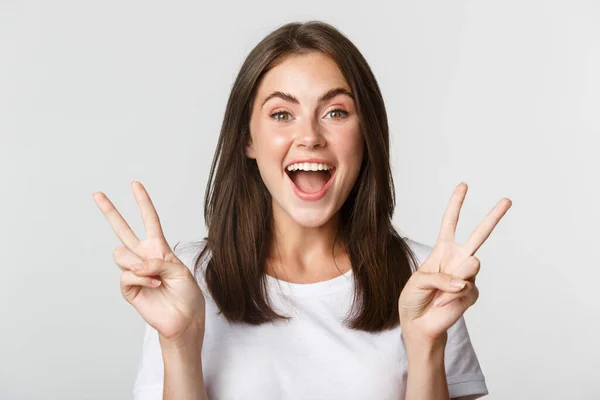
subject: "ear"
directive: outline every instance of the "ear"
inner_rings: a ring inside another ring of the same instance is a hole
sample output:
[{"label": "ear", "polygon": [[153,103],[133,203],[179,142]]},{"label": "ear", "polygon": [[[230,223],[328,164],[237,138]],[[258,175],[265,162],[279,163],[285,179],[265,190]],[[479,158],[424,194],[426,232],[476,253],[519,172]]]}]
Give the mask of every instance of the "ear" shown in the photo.
[{"label": "ear", "polygon": [[248,158],[255,159],[256,159],[256,157],[255,150],[254,150],[251,138],[248,140],[248,144],[246,146],[246,151],[245,151]]}]

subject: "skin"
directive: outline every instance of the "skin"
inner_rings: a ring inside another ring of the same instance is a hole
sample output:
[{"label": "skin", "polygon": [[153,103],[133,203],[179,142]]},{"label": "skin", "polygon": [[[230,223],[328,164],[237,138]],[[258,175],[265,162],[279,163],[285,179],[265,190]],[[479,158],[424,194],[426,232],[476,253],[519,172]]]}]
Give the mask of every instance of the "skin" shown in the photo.
[{"label": "skin", "polygon": [[[338,213],[356,181],[362,160],[364,142],[354,101],[349,95],[341,94],[321,103],[317,99],[331,89],[341,88],[351,91],[338,66],[327,56],[317,51],[307,54],[289,56],[265,74],[258,88],[251,115],[250,128],[251,140],[246,150],[247,156],[256,160],[263,180],[272,196],[275,242],[269,258],[268,273],[284,280],[299,283],[308,283],[326,280],[339,275],[350,269],[350,263],[342,244],[336,243],[335,257],[331,253],[338,221]],[[322,158],[334,163],[336,170],[333,182],[324,198],[317,201],[303,201],[295,195],[284,169],[292,160],[312,158]],[[298,104],[278,97],[272,98],[262,105],[266,97],[275,90],[290,94],[298,100]]]}]

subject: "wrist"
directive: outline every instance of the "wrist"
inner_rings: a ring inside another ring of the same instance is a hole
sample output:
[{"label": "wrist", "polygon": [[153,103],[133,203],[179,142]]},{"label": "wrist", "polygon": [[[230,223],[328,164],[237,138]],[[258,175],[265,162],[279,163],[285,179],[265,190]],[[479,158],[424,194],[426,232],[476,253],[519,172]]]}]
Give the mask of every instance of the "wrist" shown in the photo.
[{"label": "wrist", "polygon": [[159,334],[159,341],[163,351],[178,352],[187,352],[197,350],[201,350],[204,336],[204,328],[201,324],[195,323],[191,323],[183,332],[175,337],[168,338]]},{"label": "wrist", "polygon": [[402,334],[407,352],[408,359],[427,361],[438,361],[444,357],[445,349],[447,342],[447,333],[445,332],[438,337],[432,338],[422,334],[410,333],[412,332],[406,333],[403,330]]},{"label": "wrist", "polygon": [[408,363],[406,391],[405,399],[449,399],[449,390],[446,376],[445,359],[445,352],[446,338],[444,337],[433,339],[427,338],[424,334],[412,336],[408,335],[409,339],[405,341]]}]

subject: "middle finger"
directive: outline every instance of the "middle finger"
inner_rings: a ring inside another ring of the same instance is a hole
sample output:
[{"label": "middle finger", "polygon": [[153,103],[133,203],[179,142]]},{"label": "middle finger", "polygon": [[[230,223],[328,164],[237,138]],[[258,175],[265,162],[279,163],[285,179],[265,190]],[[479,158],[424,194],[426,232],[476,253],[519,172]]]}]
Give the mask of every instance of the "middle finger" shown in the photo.
[{"label": "middle finger", "polygon": [[137,203],[140,209],[143,221],[147,231],[147,238],[155,238],[165,240],[159,217],[151,199],[150,198],[148,193],[140,181],[132,181],[132,188]]},{"label": "middle finger", "polygon": [[474,256],[470,256],[461,263],[453,275],[454,275],[464,280],[470,280],[475,278],[478,273],[480,269],[480,260]]}]

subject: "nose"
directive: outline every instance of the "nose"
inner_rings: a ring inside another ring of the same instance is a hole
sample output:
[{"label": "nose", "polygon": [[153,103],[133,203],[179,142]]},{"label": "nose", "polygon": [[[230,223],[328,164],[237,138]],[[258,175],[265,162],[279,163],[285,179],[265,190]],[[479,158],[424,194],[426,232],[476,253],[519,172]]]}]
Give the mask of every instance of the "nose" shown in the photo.
[{"label": "nose", "polygon": [[296,141],[298,147],[305,147],[311,149],[317,147],[324,147],[326,144],[326,140],[320,131],[318,127],[313,122],[309,122],[306,127],[300,129],[297,136]]}]

